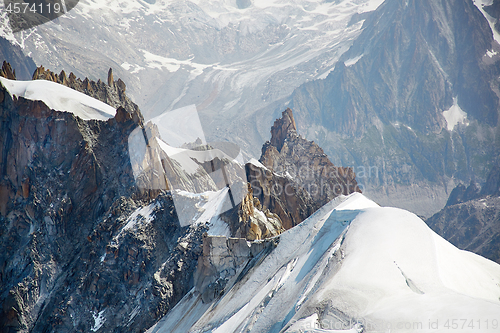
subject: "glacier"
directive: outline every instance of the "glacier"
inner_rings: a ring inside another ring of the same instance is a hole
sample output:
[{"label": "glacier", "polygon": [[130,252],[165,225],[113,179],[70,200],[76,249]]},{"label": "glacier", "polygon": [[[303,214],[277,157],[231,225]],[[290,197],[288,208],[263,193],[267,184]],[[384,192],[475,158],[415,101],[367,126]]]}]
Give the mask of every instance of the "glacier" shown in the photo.
[{"label": "glacier", "polygon": [[[147,120],[164,112],[195,104],[201,115],[204,128],[211,141],[232,140],[246,150],[258,155],[253,143],[262,143],[266,134],[253,124],[257,115],[266,126],[272,121],[272,116],[265,110],[292,93],[294,89],[303,83],[327,75],[338,60],[362,30],[363,13],[375,10],[384,0],[305,1],[299,0],[248,1],[248,7],[235,0],[183,1],[80,0],[76,7],[56,20],[30,30],[12,33],[6,17],[0,15],[0,35],[18,45],[38,63],[57,71],[73,72],[78,76],[88,75],[94,80],[105,75],[110,66],[127,84],[127,93],[140,107]],[[247,137],[240,138],[243,127],[248,133]]]}]

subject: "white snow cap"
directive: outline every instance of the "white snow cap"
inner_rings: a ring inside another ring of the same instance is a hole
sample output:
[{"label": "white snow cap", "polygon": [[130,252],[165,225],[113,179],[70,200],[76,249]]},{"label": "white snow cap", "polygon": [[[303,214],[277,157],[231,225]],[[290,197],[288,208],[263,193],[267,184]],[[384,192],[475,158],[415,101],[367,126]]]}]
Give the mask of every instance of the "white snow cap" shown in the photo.
[{"label": "white snow cap", "polygon": [[261,263],[250,269],[245,277],[226,289],[222,297],[210,304],[203,304],[195,289],[148,332],[229,332],[250,330],[257,332],[357,332],[363,327],[365,332],[441,332],[453,327],[453,332],[474,332],[470,325],[481,331],[477,325],[492,325],[496,319],[496,330],[500,327],[498,315],[500,311],[500,265],[475,254],[458,249],[432,231],[419,217],[405,210],[379,206],[357,192],[349,196],[334,199],[302,223],[280,235],[280,243]]},{"label": "white snow cap", "polygon": [[462,110],[458,104],[458,98],[456,97],[454,98],[453,99],[453,104],[448,110],[444,111],[443,110],[443,115],[447,123],[447,128],[449,131],[453,131],[456,125],[461,124],[463,124],[468,125],[467,118],[467,114]]},{"label": "white snow cap", "polygon": [[116,110],[111,106],[89,96],[63,85],[53,82],[44,80],[24,81],[11,80],[0,77],[1,84],[8,90],[11,95],[15,95],[19,97],[23,97],[30,100],[39,100],[43,102],[50,108],[59,111],[64,111],[72,113],[84,120],[96,119],[99,120],[106,120],[115,116]]}]

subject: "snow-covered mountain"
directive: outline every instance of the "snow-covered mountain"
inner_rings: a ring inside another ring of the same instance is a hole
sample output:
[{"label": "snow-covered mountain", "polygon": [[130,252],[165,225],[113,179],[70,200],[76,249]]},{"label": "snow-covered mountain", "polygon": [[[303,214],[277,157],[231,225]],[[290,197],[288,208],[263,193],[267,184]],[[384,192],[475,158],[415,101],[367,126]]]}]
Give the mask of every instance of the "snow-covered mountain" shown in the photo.
[{"label": "snow-covered mountain", "polygon": [[0,76],[0,83],[13,95],[35,101],[38,100],[43,101],[49,108],[60,111],[64,111],[73,113],[80,118],[86,120],[94,119],[105,120],[115,117],[116,110],[111,106],[82,93],[57,83],[44,80],[26,81],[9,80]]},{"label": "snow-covered mountain", "polygon": [[458,332],[486,331],[499,328],[498,317],[500,310],[500,265],[469,252],[459,250],[432,231],[421,219],[409,212],[394,208],[380,207],[359,193],[336,199],[323,207],[303,223],[279,236],[279,242],[275,249],[261,258],[245,261],[233,276],[228,277],[229,281],[222,293],[222,297],[211,302],[204,302],[198,289],[194,288],[163,319],[150,329],[148,333],[189,332],[383,332],[438,332],[453,328]]},{"label": "snow-covered mountain", "polygon": [[[414,213],[377,204],[397,204],[424,216],[440,209],[457,180],[482,179],[500,155],[499,94],[500,62],[495,1],[432,0],[239,0],[229,1],[83,0],[67,14],[30,30],[12,33],[4,10],[0,11],[0,35],[24,50],[37,63],[65,73],[55,74],[39,66],[33,78],[52,81],[16,81],[0,78],[0,329],[19,332],[127,331],[148,332],[257,332],[464,331],[498,331],[500,307],[500,265],[474,254],[459,250],[432,231]],[[498,191],[496,187],[486,195],[444,211],[435,224],[447,235],[451,215],[473,208],[484,217],[451,232],[470,234],[484,222],[496,225]],[[204,145],[213,141],[232,141],[256,157],[274,119],[284,109],[283,118],[276,120],[260,159],[243,166],[239,157]],[[345,192],[315,196],[306,190],[343,183]],[[262,191],[260,198],[238,173],[244,170]],[[491,250],[498,248],[489,228],[476,240],[486,239]],[[23,66],[25,75],[32,63],[7,49]],[[314,180],[301,173],[303,165],[315,167]],[[137,106],[124,95],[127,90],[152,122],[145,121]],[[243,180],[240,197],[231,183]],[[190,112],[201,117],[195,122],[185,121]],[[224,174],[224,166],[234,162],[234,170]],[[292,191],[272,192],[276,186]],[[347,193],[363,189],[366,195]],[[14,74],[5,66],[1,73]],[[201,141],[194,151],[189,145]]]},{"label": "snow-covered mountain", "polygon": [[[454,330],[498,329],[497,315],[500,310],[500,265],[474,254],[459,250],[433,232],[415,214],[396,208],[380,207],[359,193],[335,198],[303,222],[284,232],[277,216],[261,208],[250,192],[251,221],[259,230],[256,241],[232,237],[235,224],[244,229],[246,221],[236,216],[232,224],[220,214],[229,189],[199,193],[177,192],[194,212],[190,224],[182,224],[173,191],[137,183],[128,137],[138,128],[148,137],[149,147],[158,149],[158,157],[179,166],[180,176],[187,185],[191,176],[204,170],[201,166],[209,160],[228,159],[220,150],[193,151],[168,145],[152,135],[155,126],[143,124],[141,116],[119,107],[114,115],[110,106],[55,82],[43,81],[15,81],[1,78],[2,139],[0,221],[0,237],[7,251],[1,251],[2,269],[0,295],[3,305],[0,326],[15,332],[40,331],[58,332],[123,330],[139,332],[149,328],[149,332],[229,332],[250,330],[260,332],[373,332],[390,329],[397,332]],[[283,152],[288,149],[300,152],[286,129],[295,131],[295,122],[287,109],[273,127],[271,142]],[[112,91],[119,86],[110,74],[109,84],[89,82],[87,86]],[[254,160],[253,167],[268,169]],[[51,110],[45,103],[65,111]],[[250,207],[242,205],[237,214]],[[313,146],[302,139],[302,146]],[[178,136],[172,135],[170,140],[179,141]],[[297,192],[288,194],[291,201]]]},{"label": "snow-covered mountain", "polygon": [[[51,22],[27,31],[12,33],[8,25],[6,13],[2,12],[1,35],[23,48],[37,63],[57,71],[73,72],[80,77],[90,76],[94,80],[104,77],[110,67],[127,83],[129,96],[139,105],[146,118],[194,103],[202,113],[202,122],[211,141],[229,139],[257,155],[257,147],[262,144],[274,115],[270,106],[278,100],[290,95],[294,88],[309,80],[326,76],[359,33],[366,12],[374,10],[383,0],[331,1],[285,1],[281,0],[265,1],[220,0],[214,1],[146,1],[124,0],[104,1],[84,0],[68,13]],[[243,127],[248,133],[243,139],[240,134]],[[252,115],[261,108],[267,111]],[[252,145],[246,143],[252,137]]]},{"label": "snow-covered mountain", "polygon": [[288,106],[295,110],[301,124],[300,133],[321,144],[334,163],[353,166],[356,172],[367,176],[361,181],[368,193],[379,202],[409,209],[421,215],[429,216],[442,208],[451,189],[460,181],[465,182],[476,176],[484,180],[498,149],[492,143],[497,132],[498,105],[497,86],[499,50],[492,1],[469,1],[431,3],[388,1],[377,0],[311,1],[249,1],[137,1],[127,0],[99,1],[83,0],[68,13],[51,22],[26,31],[12,33],[4,11],[0,16],[0,34],[19,46],[39,64],[96,80],[105,76],[110,67],[127,83],[128,93],[139,105],[146,119],[188,105],[196,105],[208,141],[232,141],[257,158],[267,135],[267,129],[278,113]]}]

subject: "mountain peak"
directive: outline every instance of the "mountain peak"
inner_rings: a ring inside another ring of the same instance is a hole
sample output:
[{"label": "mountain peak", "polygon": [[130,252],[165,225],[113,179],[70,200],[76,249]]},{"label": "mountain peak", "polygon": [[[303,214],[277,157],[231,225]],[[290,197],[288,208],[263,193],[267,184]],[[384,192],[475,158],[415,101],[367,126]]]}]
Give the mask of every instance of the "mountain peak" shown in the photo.
[{"label": "mountain peak", "polygon": [[271,138],[270,143],[277,148],[280,152],[284,144],[285,140],[288,136],[289,133],[297,133],[297,129],[292,110],[288,108],[282,112],[282,117],[275,120],[274,124],[271,129],[271,133],[272,137]]},{"label": "mountain peak", "polygon": [[0,76],[7,78],[7,79],[16,80],[16,77],[15,70],[13,70],[10,64],[6,61],[4,61],[2,66],[0,70]]},{"label": "mountain peak", "polygon": [[[292,182],[309,194],[302,197],[304,203],[309,200],[305,197],[310,195],[313,202],[312,206],[320,207],[339,195],[347,195],[354,192],[362,192],[356,181],[356,175],[351,167],[337,167],[332,163],[319,145],[302,137],[297,134],[297,129],[292,110],[288,107],[282,114],[281,118],[276,120],[271,129],[272,138],[263,145],[262,153],[259,161],[265,168],[288,180],[280,180],[282,188],[288,188],[287,182]],[[269,208],[276,208],[273,205],[269,206],[269,200],[262,194],[263,190],[259,184],[270,180],[261,179],[264,173],[260,170],[255,175],[247,176],[248,180],[252,185],[255,193],[261,193],[259,200]],[[286,216],[281,215],[277,209],[285,229],[297,224],[300,219],[296,217],[290,224]],[[287,191],[278,191],[283,197],[278,201],[287,202]]]}]

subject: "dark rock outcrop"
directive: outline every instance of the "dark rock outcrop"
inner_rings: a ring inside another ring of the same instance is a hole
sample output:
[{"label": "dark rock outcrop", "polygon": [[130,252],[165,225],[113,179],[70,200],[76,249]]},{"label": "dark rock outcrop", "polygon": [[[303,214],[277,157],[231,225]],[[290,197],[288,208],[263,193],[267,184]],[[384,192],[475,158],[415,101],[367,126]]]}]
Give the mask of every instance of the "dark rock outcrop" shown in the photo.
[{"label": "dark rock outcrop", "polygon": [[[82,120],[71,113],[51,110],[42,101],[33,101],[11,95],[0,85],[0,305],[0,332],[65,332],[116,331],[141,332],[152,325],[180,300],[193,285],[193,275],[201,249],[203,226],[180,227],[170,192],[138,187],[131,167],[127,138],[134,129],[143,127],[140,112],[119,107],[115,117],[106,121]],[[103,84],[80,80],[71,75],[68,79],[63,73],[51,79],[76,85],[89,85],[98,94]],[[48,71],[39,71],[39,75],[47,75]],[[110,93],[105,100],[115,98]],[[113,92],[105,87],[103,93]]]},{"label": "dark rock outcrop", "polygon": [[462,249],[476,253],[500,264],[500,168],[496,165],[491,171],[488,177],[488,181],[483,185],[481,189],[473,182],[467,187],[460,185],[455,188],[451,193],[446,207],[442,210],[426,220],[426,223],[436,232],[454,245]]},{"label": "dark rock outcrop", "polygon": [[446,206],[451,206],[460,203],[475,199],[478,196],[480,189],[475,182],[471,182],[467,188],[464,184],[460,184],[452,190],[448,199]]}]

